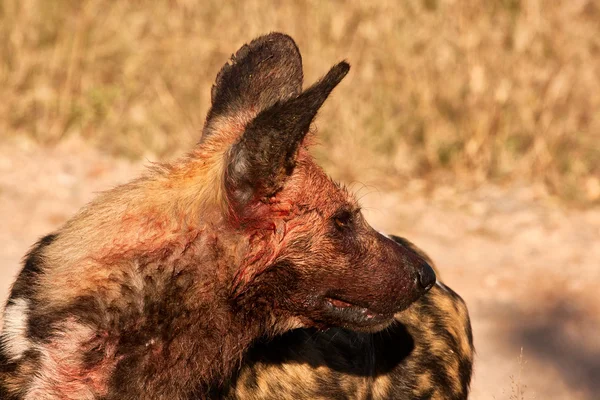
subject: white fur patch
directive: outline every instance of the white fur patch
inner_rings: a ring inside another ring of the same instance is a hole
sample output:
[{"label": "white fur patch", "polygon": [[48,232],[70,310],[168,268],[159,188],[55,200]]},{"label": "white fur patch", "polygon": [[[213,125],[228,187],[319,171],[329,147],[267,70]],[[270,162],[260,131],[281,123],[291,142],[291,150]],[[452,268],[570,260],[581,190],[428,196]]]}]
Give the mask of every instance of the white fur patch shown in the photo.
[{"label": "white fur patch", "polygon": [[17,360],[22,356],[24,352],[30,348],[31,344],[26,335],[29,307],[27,299],[20,298],[13,301],[15,302],[7,306],[4,313],[4,325],[1,337],[5,347],[6,355],[13,361]]},{"label": "white fur patch", "polygon": [[444,290],[445,291],[449,293],[449,291],[447,287],[441,282],[438,279],[436,282],[437,286]]}]

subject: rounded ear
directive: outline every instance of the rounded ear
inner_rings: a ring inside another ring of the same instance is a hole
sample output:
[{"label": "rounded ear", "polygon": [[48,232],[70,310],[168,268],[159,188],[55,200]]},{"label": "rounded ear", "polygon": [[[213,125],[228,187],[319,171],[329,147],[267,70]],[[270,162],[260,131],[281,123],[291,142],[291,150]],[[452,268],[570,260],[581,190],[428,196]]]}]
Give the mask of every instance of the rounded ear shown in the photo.
[{"label": "rounded ear", "polygon": [[280,33],[271,33],[260,37],[241,47],[221,69],[212,88],[211,95],[212,104],[204,127],[202,139],[211,134],[211,123],[219,117],[224,117],[250,114],[251,118],[279,101],[284,101],[301,93],[303,80],[302,59],[297,45],[290,36]]}]

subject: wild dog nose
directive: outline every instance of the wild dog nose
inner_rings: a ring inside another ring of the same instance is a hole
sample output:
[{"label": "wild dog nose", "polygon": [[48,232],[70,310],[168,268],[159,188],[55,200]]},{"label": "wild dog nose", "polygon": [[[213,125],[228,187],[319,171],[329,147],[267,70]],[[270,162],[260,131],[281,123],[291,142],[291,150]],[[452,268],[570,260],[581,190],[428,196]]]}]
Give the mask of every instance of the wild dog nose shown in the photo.
[{"label": "wild dog nose", "polygon": [[427,263],[423,261],[417,269],[418,277],[418,281],[420,285],[424,290],[424,291],[428,291],[435,284],[436,280],[436,275],[432,267]]}]

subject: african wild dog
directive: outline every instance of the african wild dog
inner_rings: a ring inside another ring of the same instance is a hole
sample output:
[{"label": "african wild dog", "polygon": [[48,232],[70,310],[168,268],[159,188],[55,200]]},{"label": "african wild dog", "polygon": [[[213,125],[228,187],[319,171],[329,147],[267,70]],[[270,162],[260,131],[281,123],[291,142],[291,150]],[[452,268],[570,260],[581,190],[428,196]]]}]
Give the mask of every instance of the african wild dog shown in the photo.
[{"label": "african wild dog", "polygon": [[373,230],[365,221],[354,198],[327,177],[309,155],[306,137],[316,112],[350,68],[345,61],[334,66],[322,79],[304,91],[301,56],[291,37],[276,33],[263,36],[242,47],[219,73],[211,94],[212,102],[200,143],[188,156],[176,162],[152,168],[145,176],[100,195],[55,233],[40,240],[29,253],[6,306],[0,350],[0,398],[5,399],[176,399],[206,398],[233,374],[253,341],[295,328],[340,326],[357,331],[378,331],[392,324],[394,314],[405,309],[435,284],[435,274],[425,259]]},{"label": "african wild dog", "polygon": [[[226,400],[313,399],[381,400],[385,399],[404,400],[432,399],[441,400],[465,400],[468,396],[472,370],[474,349],[470,322],[466,305],[460,296],[438,281],[434,287],[406,310],[396,314],[394,324],[382,331],[375,333],[364,333],[335,328],[322,331],[311,329],[297,329],[272,339],[261,340],[250,349],[239,373],[233,377],[228,388],[219,395]],[[404,238],[390,236],[401,245],[421,252]]]}]

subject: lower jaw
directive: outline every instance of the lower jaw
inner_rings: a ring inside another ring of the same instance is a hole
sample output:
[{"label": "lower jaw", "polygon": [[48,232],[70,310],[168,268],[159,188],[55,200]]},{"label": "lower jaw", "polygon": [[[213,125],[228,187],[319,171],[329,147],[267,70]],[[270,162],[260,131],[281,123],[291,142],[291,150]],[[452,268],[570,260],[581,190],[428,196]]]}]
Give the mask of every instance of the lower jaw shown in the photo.
[{"label": "lower jaw", "polygon": [[333,320],[337,320],[336,325],[353,330],[365,332],[376,332],[387,328],[394,320],[394,315],[380,314],[367,309],[356,306],[336,307],[330,303],[326,305],[328,316]]},{"label": "lower jaw", "polygon": [[395,320],[392,318],[390,318],[386,320],[373,325],[363,326],[348,326],[347,329],[349,329],[360,332],[369,333],[376,333],[384,330],[391,326]]},{"label": "lower jaw", "polygon": [[384,330],[391,326],[395,321],[394,317],[390,317],[384,320],[380,320],[375,323],[358,323],[355,321],[347,320],[335,317],[327,316],[329,317],[316,319],[304,318],[301,319],[305,328],[314,328],[320,330],[326,330],[334,328],[341,328],[353,331],[365,333],[376,333]]}]

